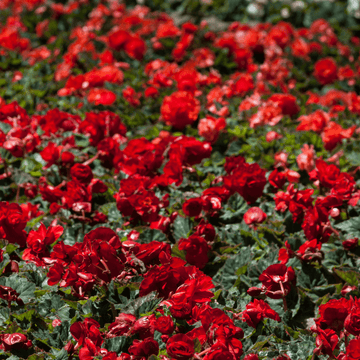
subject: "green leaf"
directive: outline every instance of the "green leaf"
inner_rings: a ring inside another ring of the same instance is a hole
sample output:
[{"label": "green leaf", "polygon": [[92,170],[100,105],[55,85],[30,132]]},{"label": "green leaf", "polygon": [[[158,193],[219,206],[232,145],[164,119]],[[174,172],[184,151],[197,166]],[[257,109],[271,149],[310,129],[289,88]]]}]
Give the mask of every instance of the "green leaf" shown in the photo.
[{"label": "green leaf", "polygon": [[292,342],[287,350],[287,354],[289,355],[292,360],[302,360],[307,359],[310,355],[311,357],[315,348],[315,341],[314,337],[310,336],[300,336],[300,341],[296,342]]},{"label": "green leaf", "polygon": [[[259,352],[268,342],[268,340],[272,337],[268,337],[266,338],[256,342],[251,348],[250,351],[253,352]],[[259,325],[261,325],[260,323]],[[263,336],[262,338],[264,338]],[[260,353],[259,354],[260,356]]]},{"label": "green leaf", "polygon": [[18,249],[18,246],[14,244],[8,244],[6,247],[6,253],[10,255],[11,254],[16,250]]},{"label": "green leaf", "polygon": [[[44,317],[51,315],[59,317],[62,320],[70,320],[74,315],[74,310],[69,304],[65,303],[61,297],[57,294],[53,294],[48,293],[41,297],[39,303],[38,301],[37,307],[39,314]],[[77,311],[77,305],[76,308]]]},{"label": "green leaf", "polygon": [[36,225],[41,222],[41,221],[44,217],[48,215],[48,213],[45,213],[27,222],[26,227],[29,229],[33,229],[35,226]]},{"label": "green leaf", "polygon": [[147,295],[130,301],[127,306],[121,309],[123,313],[129,313],[133,314],[138,317],[146,313],[153,312],[158,306],[162,300],[160,297],[160,299],[156,297],[156,294],[157,293],[153,292]]},{"label": "green leaf", "polygon": [[48,290],[35,290],[34,293],[35,297],[37,298],[41,297],[50,291]]},{"label": "green leaf", "polygon": [[72,337],[70,333],[70,325],[69,321],[63,320],[60,325],[55,327],[53,332],[51,333],[46,329],[38,329],[32,333],[33,335],[44,343],[48,345],[57,349],[62,349],[66,344]]},{"label": "green leaf", "polygon": [[[28,264],[27,266],[33,265],[33,269],[34,270],[30,269],[25,273],[25,275],[29,281],[34,283],[36,286],[41,287],[46,278],[47,278],[45,270],[41,268],[36,267],[35,264]],[[41,292],[46,291],[44,292],[48,291],[44,289],[42,290],[36,290],[34,293],[35,297],[39,297],[41,293]]]},{"label": "green leaf", "polygon": [[254,244],[258,244],[260,248],[264,248],[264,247],[269,244],[267,242],[264,244],[257,238],[258,234],[256,232],[252,231],[247,231],[243,229],[240,229],[240,234],[245,244],[249,244],[253,245]]},{"label": "green leaf", "polygon": [[186,256],[185,251],[181,250],[180,251],[177,244],[174,244],[171,249],[171,252],[172,256],[178,257],[186,261]]},{"label": "green leaf", "polygon": [[3,326],[5,322],[9,320],[10,316],[10,309],[7,307],[3,307],[1,308],[0,309],[0,326]]},{"label": "green leaf", "polygon": [[[124,289],[124,287],[122,287],[117,283],[113,281],[112,279],[107,288],[108,288],[107,297],[108,301],[114,304],[121,304],[122,302],[122,298],[121,294]],[[125,297],[126,302],[125,305],[127,303],[127,299]]]},{"label": "green leaf", "polygon": [[348,153],[346,154],[346,158],[352,166],[360,166],[360,160],[359,153],[354,151],[350,153]]},{"label": "green leaf", "polygon": [[85,135],[77,133],[75,135],[75,141],[76,145],[83,148],[88,147],[90,143],[89,142],[89,137]]},{"label": "green leaf", "polygon": [[354,271],[345,271],[338,269],[334,268],[333,271],[342,279],[350,285],[353,286],[358,286],[360,277],[360,274]]},{"label": "green leaf", "polygon": [[226,209],[221,217],[221,219],[227,223],[232,222],[237,222],[242,218],[246,211],[248,207],[247,203],[246,202],[243,197],[236,193],[229,198],[228,203],[228,207],[231,209]]},{"label": "green leaf", "polygon": [[242,139],[238,139],[238,140],[231,142],[226,153],[226,155],[238,155],[240,152],[242,150],[247,146]]},{"label": "green leaf", "polygon": [[237,276],[245,274],[247,271],[247,265],[243,265],[243,266],[239,268],[236,272],[236,275],[239,275]]},{"label": "green leaf", "polygon": [[127,349],[130,344],[130,338],[126,336],[119,336],[121,337],[116,337],[108,339],[106,339],[103,345],[103,347],[109,351],[112,351],[117,353],[118,354],[127,351]]},{"label": "green leaf", "polygon": [[320,270],[315,268],[310,265],[302,263],[302,269],[297,274],[297,284],[305,288],[310,290],[317,286],[321,286],[326,284],[326,280]]},{"label": "green leaf", "polygon": [[2,121],[0,123],[0,130],[1,130],[6,134],[12,129],[11,125]]},{"label": "green leaf", "polygon": [[281,247],[284,245],[281,239],[284,233],[283,231],[277,231],[273,229],[266,226],[259,226],[257,230],[259,233],[263,234],[263,238],[267,240],[269,243],[271,242],[275,243]]},{"label": "green leaf", "polygon": [[12,170],[12,177],[14,181],[18,186],[26,182],[31,182],[33,181],[33,177],[21,170],[14,168]]},{"label": "green leaf", "polygon": [[44,355],[43,355],[34,354],[30,356],[26,359],[29,360],[44,360]]},{"label": "green leaf", "polygon": [[243,239],[240,234],[240,228],[239,224],[226,224],[226,225],[218,229],[218,233],[220,238],[222,239],[226,239],[226,242],[231,245],[244,245]]},{"label": "green leaf", "polygon": [[99,212],[101,212],[105,214],[106,215],[108,215],[111,209],[114,208],[116,209],[116,203],[108,203],[103,205],[99,208]]},{"label": "green leaf", "polygon": [[194,352],[197,353],[201,352],[202,345],[201,344],[200,340],[196,338],[194,340]]},{"label": "green leaf", "polygon": [[34,159],[35,158],[27,158],[22,161],[20,169],[28,173],[32,174],[30,173],[37,171],[42,170],[43,166],[43,164],[42,164]]},{"label": "green leaf", "polygon": [[340,230],[345,233],[346,233],[347,237],[351,238],[352,237],[359,237],[360,239],[360,216],[358,216],[342,222],[341,223],[334,226],[336,228]]},{"label": "green leaf", "polygon": [[58,352],[57,353],[55,357],[55,360],[67,360],[69,358],[69,354],[68,353],[65,349],[62,349]]},{"label": "green leaf", "polygon": [[178,240],[182,238],[187,238],[189,233],[191,229],[192,228],[190,219],[179,216],[177,216],[173,224],[174,234],[175,239]]},{"label": "green leaf", "polygon": [[35,298],[34,292],[36,288],[35,289],[35,284],[28,281],[27,279],[20,277],[20,275],[15,273],[6,278],[0,278],[0,285],[2,285],[10,287],[15,290],[19,294],[19,298],[25,303],[29,302],[30,300]]},{"label": "green leaf", "polygon": [[14,317],[21,322],[25,321],[26,320],[27,322],[31,322],[33,317],[36,313],[35,310],[30,310],[26,312],[19,315],[15,314],[12,314],[13,318]]},{"label": "green leaf", "polygon": [[157,241],[162,242],[166,241],[166,237],[164,233],[161,231],[156,229],[152,229],[146,228],[141,234],[139,239],[141,243],[149,243],[153,241]]},{"label": "green leaf", "polygon": [[250,247],[242,247],[238,254],[231,257],[227,259],[224,265],[218,273],[214,276],[213,280],[221,285],[224,289],[230,289],[234,285],[240,274],[236,274],[240,270],[244,275],[247,269],[247,264],[251,261],[252,257],[252,253]]}]

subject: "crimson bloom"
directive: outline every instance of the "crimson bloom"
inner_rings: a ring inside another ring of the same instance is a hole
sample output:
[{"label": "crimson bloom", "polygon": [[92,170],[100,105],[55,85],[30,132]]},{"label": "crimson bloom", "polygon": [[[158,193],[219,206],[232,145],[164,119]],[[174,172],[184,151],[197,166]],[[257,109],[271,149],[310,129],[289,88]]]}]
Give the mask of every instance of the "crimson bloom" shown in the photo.
[{"label": "crimson bloom", "polygon": [[355,191],[356,185],[355,181],[353,177],[347,173],[342,172],[336,181],[335,185],[333,186],[331,190],[331,194],[336,196],[342,198],[342,200],[349,200],[352,195],[353,192]]},{"label": "crimson bloom", "polygon": [[351,250],[355,249],[358,245],[358,238],[354,238],[352,239],[348,239],[342,242],[342,244],[345,250]]},{"label": "crimson bloom", "polygon": [[8,307],[11,308],[11,302],[14,301],[18,303],[18,305],[23,305],[23,302],[19,297],[20,294],[10,287],[0,285],[0,298],[6,300],[8,303]]},{"label": "crimson bloom", "polygon": [[186,259],[189,264],[197,266],[200,269],[204,268],[208,261],[208,256],[207,254],[210,248],[206,241],[203,237],[196,235],[192,235],[187,239],[180,239],[178,246],[179,250],[186,250]]},{"label": "crimson bloom", "polygon": [[320,82],[320,84],[324,85],[333,83],[337,78],[337,66],[335,61],[331,58],[326,58],[319,60],[315,63],[314,70],[314,75],[316,79]]},{"label": "crimson bloom", "polygon": [[47,161],[45,168],[49,168],[51,165],[55,164],[60,157],[60,147],[56,146],[56,144],[52,142],[48,142],[50,143],[40,152],[40,154],[45,161]]},{"label": "crimson bloom", "polygon": [[225,345],[218,343],[212,346],[210,351],[206,353],[205,357],[202,359],[207,360],[232,360],[234,359],[233,354],[229,351],[228,350]]},{"label": "crimson bloom", "polygon": [[299,117],[298,121],[302,122],[297,126],[296,130],[299,131],[311,131],[309,130],[319,133],[323,132],[322,131],[329,122],[330,118],[329,114],[321,110],[316,110],[315,112],[308,115],[303,115]]},{"label": "crimson bloom", "polygon": [[26,227],[27,219],[26,215],[22,209],[21,206],[15,203],[0,202],[0,228],[1,236],[6,239],[11,243],[16,243],[23,247],[25,246],[26,242],[26,233],[24,229]]},{"label": "crimson bloom", "polygon": [[166,243],[155,241],[153,241],[147,244],[143,244],[139,245],[138,250],[135,251],[136,257],[143,262],[146,266],[154,263],[159,264],[160,262],[159,257],[162,252],[166,253],[166,254],[170,255],[171,251],[170,245]]},{"label": "crimson bloom", "polygon": [[267,101],[275,103],[281,108],[282,112],[282,114],[292,116],[297,114],[300,110],[300,108],[296,101],[297,100],[295,96],[288,94],[273,94]]},{"label": "crimson bloom", "polygon": [[87,97],[87,99],[90,103],[94,103],[96,105],[111,105],[115,102],[116,98],[116,94],[111,91],[104,89],[98,88],[95,88],[91,89]]},{"label": "crimson bloom", "polygon": [[77,163],[73,166],[71,168],[70,173],[73,179],[78,181],[83,184],[88,185],[91,181],[93,178],[93,174],[91,168],[87,165]]},{"label": "crimson bloom", "polygon": [[256,354],[249,354],[245,356],[244,359],[245,360],[259,360],[258,355]]},{"label": "crimson bloom", "polygon": [[309,146],[308,144],[304,144],[302,148],[302,153],[298,155],[296,159],[298,166],[300,170],[305,170],[308,172],[312,171],[315,167],[315,154],[314,147],[313,145]]},{"label": "crimson bloom", "polygon": [[111,323],[108,328],[108,331],[106,335],[106,338],[111,338],[125,335],[130,334],[132,326],[136,322],[136,318],[135,316],[131,314],[121,313],[115,318],[115,322]]},{"label": "crimson bloom", "polygon": [[42,258],[50,255],[48,247],[52,244],[62,235],[63,231],[63,226],[50,226],[47,230],[43,223],[41,223],[39,229],[30,231],[27,240],[27,244],[28,248],[24,252],[22,256],[23,260],[33,262],[39,266],[42,266],[43,264]]},{"label": "crimson bloom", "polygon": [[199,135],[204,137],[207,142],[208,140],[211,144],[215,143],[218,138],[220,134],[220,131],[224,129],[226,126],[226,122],[224,118],[219,118],[217,119],[211,116],[207,116],[207,117],[200,120],[199,122],[198,129]]},{"label": "crimson bloom", "polygon": [[196,234],[204,237],[206,241],[210,242],[214,241],[214,240],[216,236],[216,232],[214,226],[209,223],[208,223],[203,220],[202,220],[196,228]]},{"label": "crimson bloom", "polygon": [[254,299],[254,301],[246,305],[246,309],[242,313],[242,320],[250,326],[256,328],[257,324],[265,318],[269,318],[275,320],[279,322],[281,321],[280,317],[277,312],[271,309],[269,305],[260,299]]},{"label": "crimson bloom", "polygon": [[141,61],[143,58],[145,54],[147,49],[146,44],[144,40],[137,36],[131,36],[125,43],[124,48],[125,52],[132,58]]},{"label": "crimson bloom", "polygon": [[240,76],[234,85],[234,89],[235,93],[240,95],[243,96],[251,90],[255,88],[254,83],[252,76],[249,74],[245,74]]},{"label": "crimson bloom", "polygon": [[145,190],[138,193],[136,193],[128,197],[124,196],[121,194],[116,196],[117,207],[121,213],[125,216],[139,216],[143,221],[148,222],[153,222],[158,220],[159,215],[158,215],[160,200],[155,196],[154,192]]},{"label": "crimson bloom", "polygon": [[266,182],[265,174],[265,170],[261,169],[257,163],[251,164],[243,163],[236,167],[231,174],[231,175],[224,178],[224,183],[226,187],[235,192],[237,192],[250,204],[256,201],[260,197],[262,196],[263,192]]},{"label": "crimson bloom", "polygon": [[197,118],[200,111],[200,102],[190,93],[186,91],[177,91],[170,95],[165,97],[163,103],[161,107],[161,114],[162,118],[168,125],[172,125],[175,129],[182,130],[188,125],[190,125],[195,122]]},{"label": "crimson bloom", "polygon": [[124,30],[118,30],[111,33],[108,38],[110,47],[116,50],[118,50],[123,49],[126,43],[130,40],[131,36],[129,32]]},{"label": "crimson bloom", "polygon": [[133,107],[136,107],[140,105],[140,101],[141,93],[136,93],[135,89],[134,89],[128,85],[122,92],[122,94],[125,100],[129,102]]},{"label": "crimson bloom", "polygon": [[335,186],[338,179],[339,179],[341,172],[339,168],[336,165],[332,164],[327,164],[324,160],[320,159],[317,159],[315,163],[316,165],[316,169],[310,172],[310,178],[313,180],[319,180],[321,186],[327,188],[331,188]]},{"label": "crimson bloom", "polygon": [[279,299],[286,296],[289,292],[292,284],[295,285],[295,273],[293,269],[282,264],[275,264],[270,266],[259,276],[259,280],[263,283],[262,289],[269,298],[275,299]]},{"label": "crimson bloom", "polygon": [[173,336],[167,341],[166,347],[167,353],[173,358],[177,360],[186,360],[191,358],[194,354],[194,343],[192,339],[190,338],[185,334],[177,334]]},{"label": "crimson bloom", "polygon": [[169,156],[170,160],[174,160],[181,161],[183,165],[192,166],[200,163],[204,159],[210,157],[212,149],[211,145],[206,142],[202,142],[194,138],[195,137],[179,136],[173,143],[170,147]]},{"label": "crimson bloom", "polygon": [[151,338],[147,338],[142,341],[138,340],[134,340],[132,344],[129,348],[129,353],[135,356],[148,357],[151,355],[157,355],[159,351],[159,346],[158,342]]},{"label": "crimson bloom", "polygon": [[193,198],[186,200],[184,204],[183,205],[183,210],[185,215],[189,217],[198,217],[200,214],[203,208],[201,196],[197,198]]},{"label": "crimson bloom", "polygon": [[338,345],[339,339],[337,335],[334,330],[330,329],[324,329],[326,330],[319,329],[316,339],[316,348],[314,349],[314,353],[319,355],[321,354],[325,355],[325,354],[331,357],[333,357],[333,353],[336,348],[338,348]]},{"label": "crimson bloom", "polygon": [[347,139],[351,138],[354,133],[356,129],[356,125],[352,126],[351,127],[347,129],[343,129],[341,125],[333,121],[330,121],[327,126],[324,130],[321,136],[324,143],[324,145],[325,149],[330,151],[334,149],[343,139]]},{"label": "crimson bloom", "polygon": [[341,299],[331,299],[326,303],[319,306],[319,313],[320,317],[317,319],[315,321],[317,328],[326,329],[331,329],[337,332],[342,331],[344,326],[344,321],[348,316],[351,310],[354,301],[343,298]]},{"label": "crimson bloom", "polygon": [[158,318],[157,319],[154,326],[155,326],[155,329],[163,334],[169,335],[172,334],[175,328],[174,323],[171,317],[169,316],[162,316]]},{"label": "crimson bloom", "polygon": [[308,241],[307,241],[299,247],[299,249],[296,254],[297,257],[301,260],[305,262],[308,262],[317,261],[320,263],[324,256],[324,253],[321,251],[322,243],[317,241],[315,238],[314,240]]},{"label": "crimson bloom", "polygon": [[354,303],[349,314],[346,318],[344,324],[346,330],[351,334],[355,336],[359,336],[360,334],[360,304],[359,299],[355,298]]},{"label": "crimson bloom", "polygon": [[77,341],[76,348],[80,346],[84,345],[86,339],[90,339],[96,346],[100,346],[103,341],[99,330],[100,324],[95,320],[90,318],[86,318],[83,322],[76,322],[70,326],[70,332],[73,337]]},{"label": "crimson bloom", "polygon": [[159,94],[159,90],[155,87],[151,86],[149,87],[145,90],[144,95],[147,98],[157,98]]},{"label": "crimson bloom", "polygon": [[10,334],[4,334],[0,335],[0,349],[5,351],[6,352],[17,349],[28,349],[32,346],[32,342],[28,339],[26,335],[19,333],[12,333]]},{"label": "crimson bloom", "polygon": [[132,327],[131,331],[131,335],[135,335],[136,334],[143,340],[150,337],[153,337],[155,330],[155,326],[154,326],[156,319],[155,315],[153,314],[151,315],[142,317],[135,322]]},{"label": "crimson bloom", "polygon": [[266,135],[266,140],[267,142],[271,142],[275,140],[277,140],[282,138],[282,135],[281,135],[275,131],[269,131]]},{"label": "crimson bloom", "polygon": [[171,292],[175,292],[177,288],[185,282],[189,277],[187,270],[189,269],[184,266],[186,262],[180,258],[174,257],[170,257],[169,262],[170,263],[164,264],[160,267],[156,265],[151,268],[144,276],[144,280],[141,282],[140,289],[140,296],[143,296],[153,291],[157,291],[161,297],[168,298]]},{"label": "crimson bloom", "polygon": [[252,207],[245,213],[243,218],[245,223],[248,225],[257,224],[264,222],[266,220],[267,216],[259,207]]},{"label": "crimson bloom", "polygon": [[355,339],[351,340],[346,348],[346,359],[349,360],[358,360],[360,357],[360,338]]},{"label": "crimson bloom", "polygon": [[48,273],[47,272],[48,281],[48,285],[51,286],[56,285],[62,278],[62,277],[64,271],[64,267],[60,262],[56,262],[50,269]]},{"label": "crimson bloom", "polygon": [[269,176],[268,180],[271,185],[277,188],[282,189],[285,184],[287,180],[287,177],[285,173],[284,172],[280,172],[278,169],[274,169]]}]

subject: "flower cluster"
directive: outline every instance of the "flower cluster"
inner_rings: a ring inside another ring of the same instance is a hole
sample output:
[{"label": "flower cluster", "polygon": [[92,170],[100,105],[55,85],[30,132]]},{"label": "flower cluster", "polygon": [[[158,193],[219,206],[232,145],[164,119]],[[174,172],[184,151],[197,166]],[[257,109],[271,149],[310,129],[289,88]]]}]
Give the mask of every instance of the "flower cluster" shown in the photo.
[{"label": "flower cluster", "polygon": [[221,32],[212,30],[208,21],[177,23],[171,16],[142,5],[131,7],[119,0],[47,2],[43,0],[0,0],[0,66],[4,75],[0,81],[0,335],[0,356],[35,359],[46,358],[90,360],[273,360],[322,358],[349,360],[360,359],[360,297],[359,284],[360,190],[359,133],[360,39],[346,31],[339,32],[324,19],[318,19],[307,28],[296,28],[287,22],[247,24],[234,22]]}]

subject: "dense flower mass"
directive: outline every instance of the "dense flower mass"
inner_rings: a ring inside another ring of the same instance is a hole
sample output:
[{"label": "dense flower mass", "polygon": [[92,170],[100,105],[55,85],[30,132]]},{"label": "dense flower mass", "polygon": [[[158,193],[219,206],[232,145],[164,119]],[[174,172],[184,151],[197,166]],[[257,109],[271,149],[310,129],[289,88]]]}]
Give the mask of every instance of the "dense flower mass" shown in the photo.
[{"label": "dense flower mass", "polygon": [[[360,38],[350,31],[320,17],[310,24],[311,10],[306,17],[309,26],[298,27],[272,16],[269,21],[248,24],[235,20],[220,31],[204,20],[181,21],[153,8],[150,2],[135,5],[119,0],[90,1],[0,0],[0,198],[0,357],[12,359],[141,360],[263,360],[316,359],[359,360],[360,348],[359,238],[360,234],[360,121]],[[209,1],[183,2],[184,9],[203,13],[214,5]],[[262,2],[247,4],[261,12]],[[301,6],[295,2],[285,9]],[[240,11],[242,1],[232,11]],[[235,2],[225,2],[229,9]]]},{"label": "dense flower mass", "polygon": [[314,68],[314,75],[317,80],[323,85],[332,83],[333,82],[337,79],[337,66],[335,61],[331,58],[324,58],[315,63]]},{"label": "dense flower mass", "polygon": [[163,119],[168,125],[172,125],[175,129],[182,130],[188,125],[190,125],[195,122],[198,116],[200,109],[200,104],[198,100],[193,97],[191,93],[184,91],[179,91],[174,93],[169,96],[165,97],[163,103],[161,107],[161,115]]}]

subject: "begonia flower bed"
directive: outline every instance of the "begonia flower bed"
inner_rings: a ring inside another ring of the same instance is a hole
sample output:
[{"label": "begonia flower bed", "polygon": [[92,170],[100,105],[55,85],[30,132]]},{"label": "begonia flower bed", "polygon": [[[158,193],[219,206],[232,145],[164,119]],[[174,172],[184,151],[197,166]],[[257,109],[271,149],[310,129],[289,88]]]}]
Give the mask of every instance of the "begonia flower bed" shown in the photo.
[{"label": "begonia flower bed", "polygon": [[339,36],[326,19],[315,20],[309,28],[295,28],[288,22],[248,24],[232,22],[224,32],[211,31],[206,21],[177,24],[168,13],[150,11],[146,6],[127,7],[119,0],[91,1],[0,0],[0,359],[206,360],[317,359],[360,360],[360,171],[360,38],[352,34]]}]

